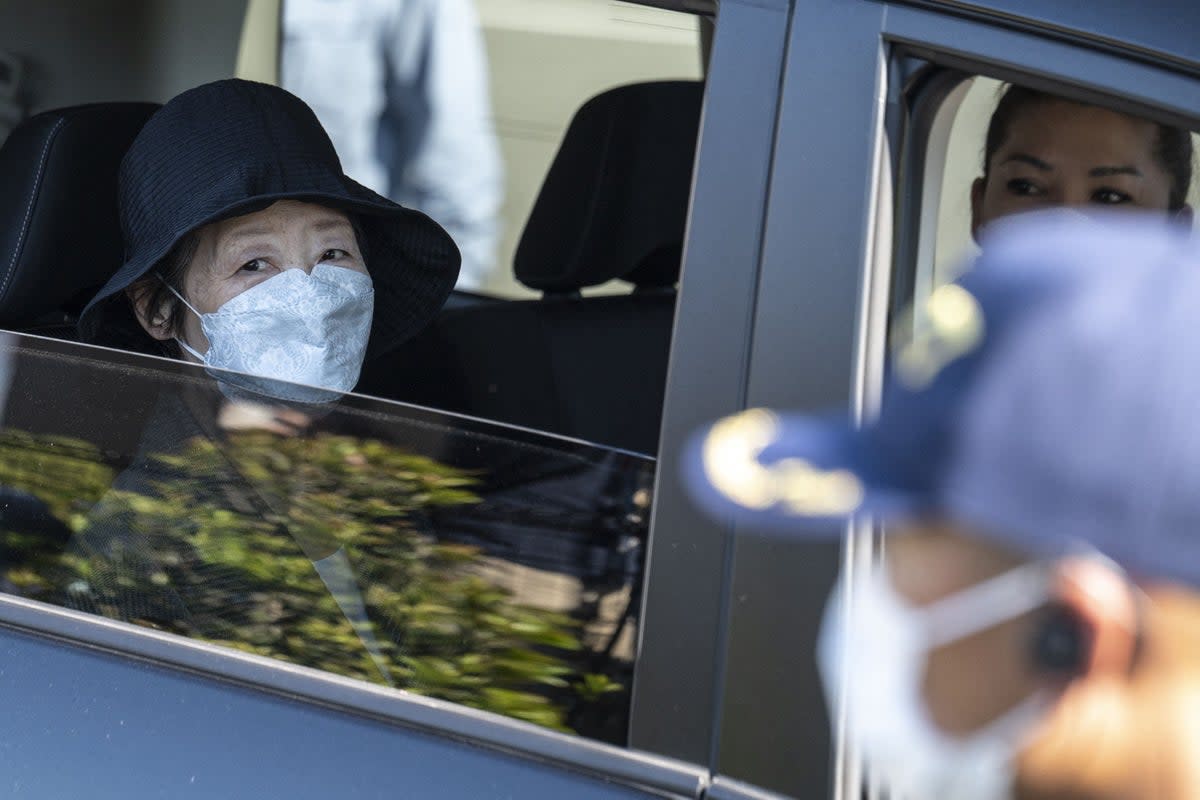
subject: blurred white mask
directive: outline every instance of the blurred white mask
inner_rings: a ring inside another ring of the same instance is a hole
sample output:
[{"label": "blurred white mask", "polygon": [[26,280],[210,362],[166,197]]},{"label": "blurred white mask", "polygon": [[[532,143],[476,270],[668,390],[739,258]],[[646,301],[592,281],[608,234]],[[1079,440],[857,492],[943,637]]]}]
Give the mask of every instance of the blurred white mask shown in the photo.
[{"label": "blurred white mask", "polygon": [[179,339],[180,345],[210,368],[233,371],[247,375],[220,374],[219,382],[279,400],[313,403],[329,402],[356,386],[365,356],[372,323],[374,291],[369,275],[322,262],[309,273],[292,267],[248,289],[223,304],[215,312],[201,314],[172,287],[167,286],[199,319],[210,348],[202,355]]},{"label": "blurred white mask", "polygon": [[818,661],[831,714],[845,713],[848,737],[861,751],[870,775],[879,778],[902,800],[998,800],[1012,796],[1014,758],[1045,709],[1044,698],[1035,694],[969,736],[953,737],[939,730],[926,710],[922,691],[927,655],[933,649],[984,630],[1037,608],[1050,598],[1050,587],[1045,566],[1030,563],[968,588],[920,609],[910,606],[894,590],[884,568],[875,568],[851,585],[853,618],[847,629],[843,593],[839,584],[826,607],[818,648]]}]

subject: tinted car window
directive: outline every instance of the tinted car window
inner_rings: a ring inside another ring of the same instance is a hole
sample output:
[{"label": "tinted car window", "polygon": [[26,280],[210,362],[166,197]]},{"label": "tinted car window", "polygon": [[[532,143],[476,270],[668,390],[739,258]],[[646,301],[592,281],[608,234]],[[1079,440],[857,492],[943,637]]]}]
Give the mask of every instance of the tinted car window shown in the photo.
[{"label": "tinted car window", "polygon": [[247,392],[189,365],[46,340],[5,335],[0,344],[7,401],[0,436],[0,492],[7,502],[0,520],[4,533],[4,591],[527,720],[550,728],[622,743],[626,729],[652,463],[636,455],[350,395],[334,403],[284,406],[249,401]]}]

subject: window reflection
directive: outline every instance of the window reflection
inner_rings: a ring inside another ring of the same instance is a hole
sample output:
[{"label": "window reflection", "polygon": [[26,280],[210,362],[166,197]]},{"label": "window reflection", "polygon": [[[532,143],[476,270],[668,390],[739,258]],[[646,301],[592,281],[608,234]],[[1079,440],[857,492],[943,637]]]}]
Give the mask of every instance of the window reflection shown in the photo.
[{"label": "window reflection", "polygon": [[[24,339],[12,347],[18,368],[12,403],[0,436],[0,490],[9,501],[1,516],[4,591],[263,655],[615,742],[624,742],[653,463],[631,455],[352,397],[317,414],[230,402],[195,369],[172,363],[166,372],[122,369],[121,365],[61,357],[78,346]],[[51,391],[64,372],[85,373],[89,383],[158,398],[136,420],[138,446],[114,449],[102,415]],[[90,414],[95,418],[95,437],[72,435]]]}]

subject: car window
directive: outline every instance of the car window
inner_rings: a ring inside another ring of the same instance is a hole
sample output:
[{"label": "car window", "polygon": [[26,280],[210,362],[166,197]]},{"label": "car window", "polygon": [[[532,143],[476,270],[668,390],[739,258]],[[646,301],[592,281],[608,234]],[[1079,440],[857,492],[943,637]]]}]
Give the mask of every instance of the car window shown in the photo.
[{"label": "car window", "polygon": [[221,1],[203,5],[175,0],[110,4],[48,0],[27,6],[8,4],[0,5],[0,142],[21,118],[46,110],[72,105],[120,100],[161,102],[193,86],[232,75],[235,68],[239,35],[249,6],[257,8],[271,4]]},{"label": "car window", "polygon": [[370,682],[402,689],[614,743],[625,741],[652,476],[651,460],[622,452],[352,395],[331,403],[284,406],[252,401],[238,380],[214,380],[199,367],[39,338],[0,336],[0,397],[5,398],[0,438],[0,518],[5,552],[0,587],[7,592]]},{"label": "car window", "polygon": [[[712,32],[711,7],[700,4],[690,13],[610,0],[455,0],[394,3],[329,3],[317,0],[224,5],[203,21],[189,5],[172,0],[111,14],[62,2],[44,4],[0,38],[0,65],[11,55],[18,68],[11,88],[0,71],[0,100],[13,93],[19,117],[78,103],[170,100],[178,91],[231,74],[278,82],[310,103],[340,151],[341,162],[351,175],[442,222],[463,253],[458,289],[433,325],[363,368],[360,392],[643,452],[656,453],[704,85],[701,31]],[[71,339],[80,308],[102,282],[102,267],[42,317],[8,322],[23,329]],[[103,47],[80,32],[113,28]],[[93,259],[100,266],[121,258],[114,250]],[[501,303],[493,299],[519,296],[547,302]],[[197,41],[221,43],[196,57]],[[7,131],[7,109],[0,106],[0,136]],[[579,111],[589,116],[565,136]],[[116,224],[104,244],[115,244]]]}]

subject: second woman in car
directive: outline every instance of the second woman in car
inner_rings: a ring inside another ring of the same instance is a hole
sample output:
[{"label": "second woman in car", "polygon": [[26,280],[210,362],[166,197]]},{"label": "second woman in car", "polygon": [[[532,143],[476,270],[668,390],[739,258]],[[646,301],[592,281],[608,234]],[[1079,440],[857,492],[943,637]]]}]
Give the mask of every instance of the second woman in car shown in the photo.
[{"label": "second woman in car", "polygon": [[971,189],[972,235],[977,238],[982,227],[1002,216],[1054,206],[1084,207],[1100,206],[1165,212],[1173,219],[1189,225],[1193,214],[1186,201],[1193,170],[1193,148],[1190,132],[1098,106],[1081,103],[1014,84],[1004,92],[990,120],[986,136],[982,176],[975,181]]},{"label": "second woman in car", "polygon": [[119,202],[127,258],[82,314],[79,328],[85,340],[186,359],[271,380],[258,382],[222,372],[221,380],[273,399],[312,399],[312,394],[289,383],[346,392],[355,387],[366,352],[386,350],[421,329],[437,313],[455,283],[460,255],[449,235],[426,215],[400,206],[359,185],[344,174],[331,142],[311,110],[298,98],[276,86],[233,79],[203,85],[175,97],[149,120],[120,165]]}]

